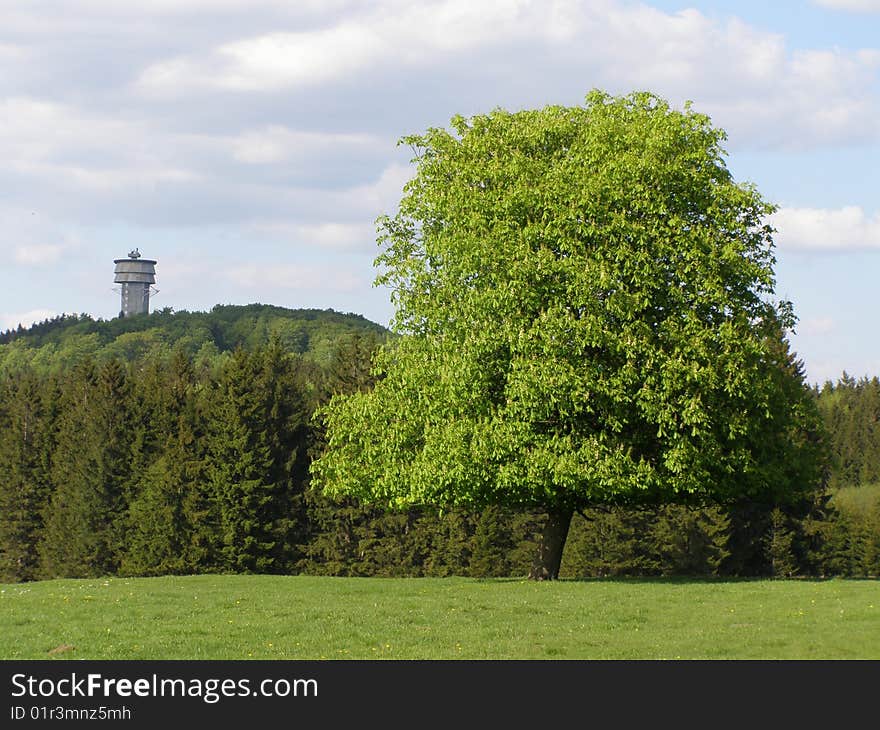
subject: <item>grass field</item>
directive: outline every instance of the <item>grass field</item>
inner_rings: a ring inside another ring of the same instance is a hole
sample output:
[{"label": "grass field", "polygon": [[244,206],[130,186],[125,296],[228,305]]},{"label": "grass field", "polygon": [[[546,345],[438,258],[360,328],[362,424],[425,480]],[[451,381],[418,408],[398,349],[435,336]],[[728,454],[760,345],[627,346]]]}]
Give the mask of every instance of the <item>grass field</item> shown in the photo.
[{"label": "grass field", "polygon": [[60,580],[0,586],[0,659],[549,659],[880,659],[880,581],[759,581],[609,580],[539,583],[517,580],[339,578],[296,576],[196,576],[181,577]]}]

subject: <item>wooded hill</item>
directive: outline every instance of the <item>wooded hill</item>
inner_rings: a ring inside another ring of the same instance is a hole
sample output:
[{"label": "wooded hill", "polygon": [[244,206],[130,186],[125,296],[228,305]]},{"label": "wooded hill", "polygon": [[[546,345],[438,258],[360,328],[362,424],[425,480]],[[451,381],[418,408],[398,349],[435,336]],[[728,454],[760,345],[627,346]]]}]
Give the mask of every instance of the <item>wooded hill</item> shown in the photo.
[{"label": "wooded hill", "polygon": [[[71,315],[2,334],[0,363],[0,581],[17,581],[60,576],[147,575],[216,572],[306,573],[340,575],[421,575],[525,576],[538,540],[542,515],[493,507],[479,513],[420,509],[389,513],[348,500],[330,500],[310,487],[309,463],[323,448],[322,424],[312,414],[334,395],[372,387],[371,354],[391,334],[359,315],[255,305],[219,306],[207,313],[164,310],[145,316],[105,321]],[[829,469],[826,487],[793,504],[616,507],[599,504],[576,517],[563,559],[562,576],[639,575],[877,575],[880,571],[880,488],[870,485],[880,477],[880,380],[844,378],[813,391],[825,424]]]},{"label": "wooded hill", "polygon": [[116,359],[129,362],[141,359],[167,360],[176,350],[198,361],[205,361],[238,348],[252,349],[267,344],[272,336],[276,336],[285,350],[317,363],[328,364],[339,337],[354,333],[380,339],[388,334],[385,328],[357,314],[315,309],[292,309],[262,304],[244,305],[217,305],[208,312],[175,311],[168,307],[145,316],[96,320],[85,314],[60,316],[42,321],[28,328],[20,327],[0,333],[0,371],[9,373],[28,364],[40,372],[68,369],[87,356],[101,362]]}]

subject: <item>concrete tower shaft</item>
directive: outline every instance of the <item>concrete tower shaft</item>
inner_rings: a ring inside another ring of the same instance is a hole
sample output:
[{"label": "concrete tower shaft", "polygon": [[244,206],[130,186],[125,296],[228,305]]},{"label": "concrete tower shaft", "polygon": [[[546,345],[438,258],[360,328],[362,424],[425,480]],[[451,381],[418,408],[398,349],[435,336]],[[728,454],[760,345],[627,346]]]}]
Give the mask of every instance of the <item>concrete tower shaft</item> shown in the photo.
[{"label": "concrete tower shaft", "polygon": [[121,316],[126,317],[138,314],[145,314],[149,312],[149,301],[151,285],[155,283],[155,260],[142,259],[138,249],[134,249],[126,258],[114,260],[115,265],[115,282],[121,285]]}]

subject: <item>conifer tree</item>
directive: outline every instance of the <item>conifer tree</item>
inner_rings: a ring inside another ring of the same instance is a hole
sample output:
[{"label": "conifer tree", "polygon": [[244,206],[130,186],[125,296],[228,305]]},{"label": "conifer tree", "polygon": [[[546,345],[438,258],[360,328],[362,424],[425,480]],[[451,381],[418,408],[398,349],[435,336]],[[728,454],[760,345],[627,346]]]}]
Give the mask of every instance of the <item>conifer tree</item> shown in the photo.
[{"label": "conifer tree", "polygon": [[474,577],[499,577],[512,575],[513,571],[510,558],[514,548],[514,540],[509,519],[502,508],[496,505],[489,505],[478,514],[472,541],[473,546],[470,559],[469,574]]},{"label": "conifer tree", "polygon": [[219,568],[232,571],[263,572],[285,570],[299,558],[295,547],[303,541],[299,536],[302,507],[301,494],[307,467],[305,463],[306,416],[305,405],[298,388],[292,363],[276,339],[268,347],[251,353],[238,348],[224,367],[211,395],[206,468],[220,546]]},{"label": "conifer tree", "polygon": [[46,515],[46,527],[40,549],[47,575],[77,577],[112,574],[117,570],[125,545],[125,516],[127,508],[127,489],[131,476],[130,385],[124,368],[118,361],[110,361],[99,367],[89,360],[84,360],[65,383],[61,398],[58,425],[58,438],[52,466],[54,490]]},{"label": "conifer tree", "polygon": [[52,447],[52,388],[30,369],[25,369],[0,381],[0,581],[23,581],[38,578],[38,556],[36,548],[43,529],[43,513],[51,491],[49,472],[49,457]]},{"label": "conifer tree", "polygon": [[274,562],[270,555],[276,545],[269,524],[275,485],[267,483],[271,468],[271,456],[265,433],[260,427],[262,404],[258,403],[252,390],[259,374],[255,356],[242,349],[237,349],[222,371],[219,382],[213,388],[208,421],[207,475],[210,485],[214,521],[217,528],[219,545],[218,568],[234,572],[266,572]]},{"label": "conifer tree", "polygon": [[461,510],[451,510],[441,514],[434,511],[425,511],[415,527],[414,538],[417,544],[415,553],[424,555],[421,573],[426,576],[444,577],[455,575],[474,575],[471,570],[475,521],[474,516]]},{"label": "conifer tree", "polygon": [[685,505],[666,505],[656,509],[656,519],[648,541],[656,552],[656,561],[663,573],[673,575],[717,575],[730,553],[728,548],[730,520],[726,512],[716,505],[693,507]]},{"label": "conifer tree", "polygon": [[289,571],[301,558],[301,546],[306,538],[306,510],[304,494],[309,476],[308,448],[309,442],[308,424],[312,408],[305,393],[306,386],[298,371],[299,359],[285,350],[278,335],[271,335],[267,345],[260,351],[259,374],[255,386],[264,406],[263,424],[271,465],[267,480],[276,486],[272,518],[275,546],[272,552],[275,571]]},{"label": "conifer tree", "polygon": [[208,514],[203,474],[203,450],[200,437],[203,429],[197,408],[195,374],[191,359],[181,350],[177,350],[155,385],[162,395],[159,405],[152,411],[152,425],[158,432],[159,454],[139,477],[129,511],[129,535],[122,571],[129,574],[156,574],[196,572],[208,567],[206,559],[211,549],[201,545],[201,520]]},{"label": "conifer tree", "polygon": [[614,506],[596,506],[582,511],[572,524],[572,531],[563,561],[563,575],[575,577],[603,577],[621,575],[636,575],[655,574],[663,571],[648,541],[653,515],[652,510]]}]

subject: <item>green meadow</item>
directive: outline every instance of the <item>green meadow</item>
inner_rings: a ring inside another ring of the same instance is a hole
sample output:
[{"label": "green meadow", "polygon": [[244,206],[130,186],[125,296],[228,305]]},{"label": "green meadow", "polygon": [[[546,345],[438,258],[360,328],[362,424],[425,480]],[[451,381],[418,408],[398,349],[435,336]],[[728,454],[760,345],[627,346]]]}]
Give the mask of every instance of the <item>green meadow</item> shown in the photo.
[{"label": "green meadow", "polygon": [[76,579],[0,585],[0,659],[434,659],[565,659],[880,659],[880,583],[875,580],[783,580],[701,581],[678,579],[562,581],[540,583],[514,579],[415,578],[403,579],[238,575],[205,575],[183,577]]}]

